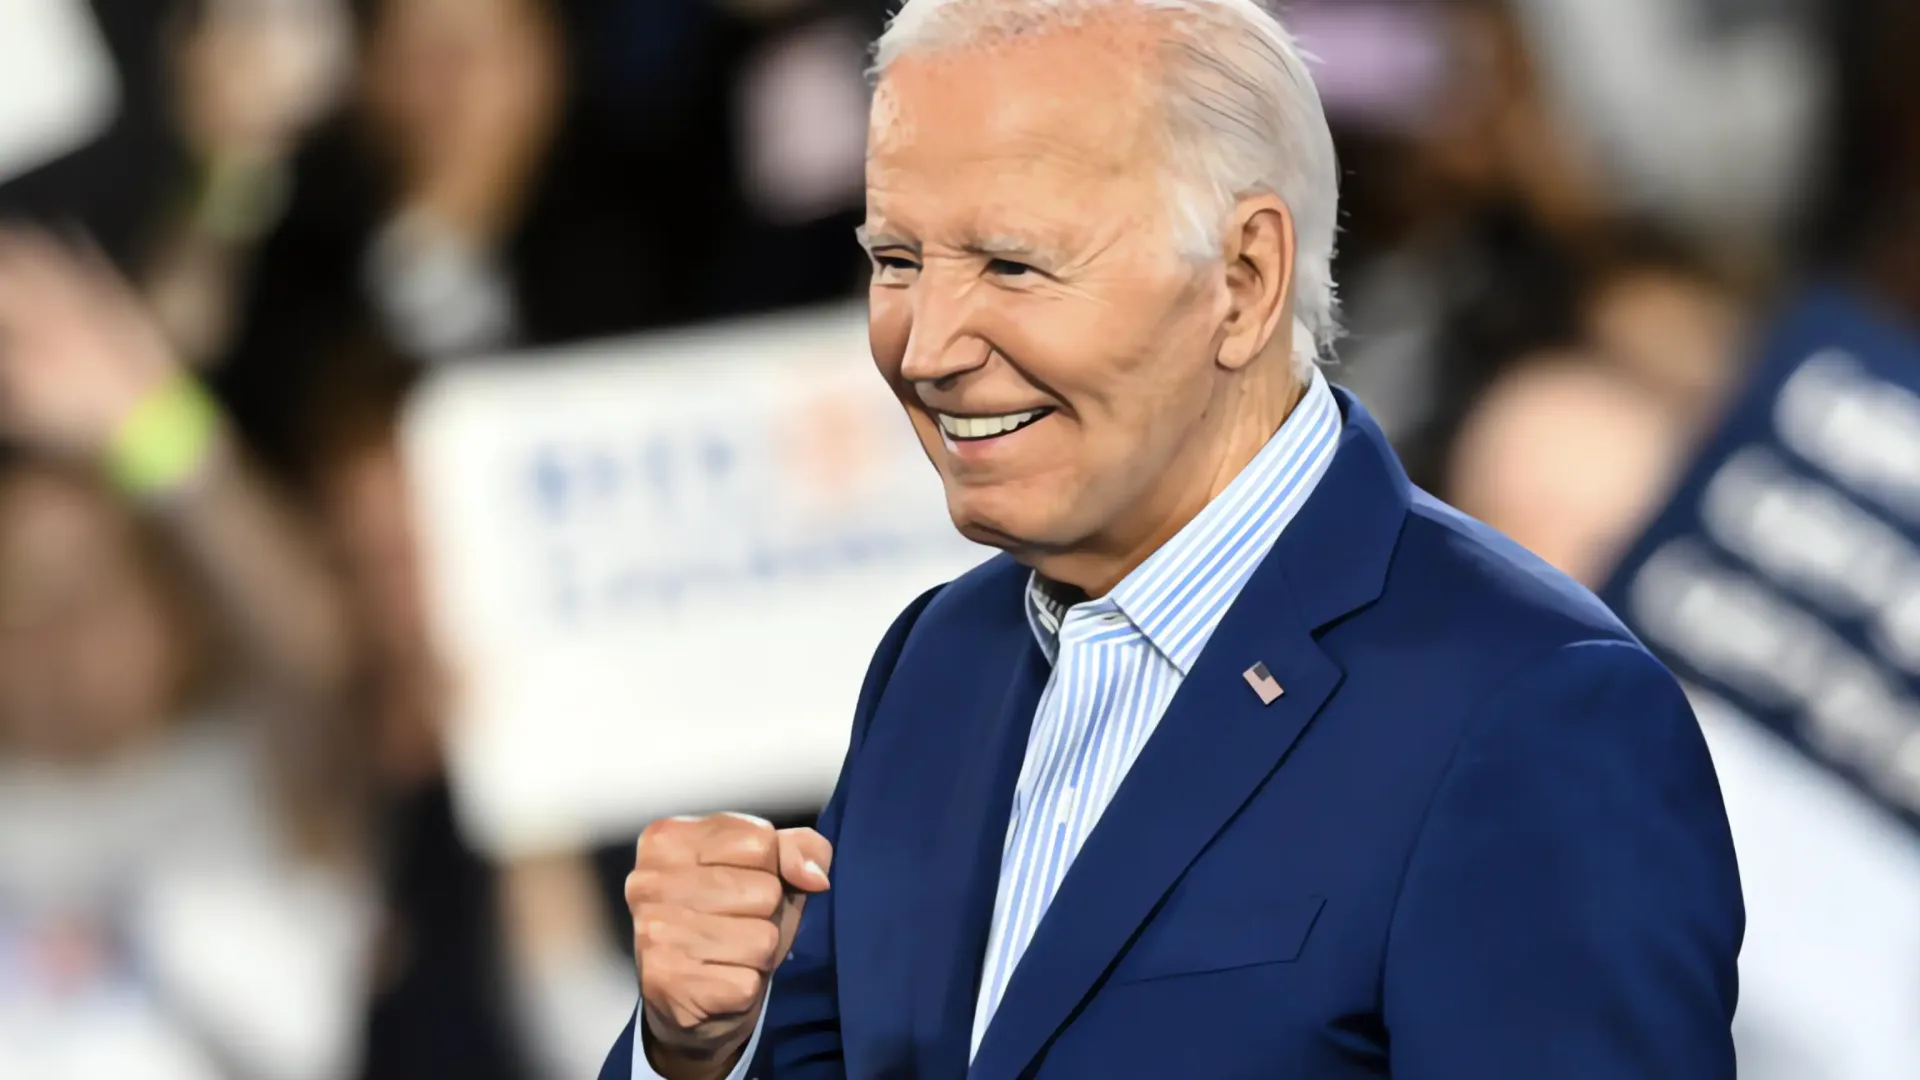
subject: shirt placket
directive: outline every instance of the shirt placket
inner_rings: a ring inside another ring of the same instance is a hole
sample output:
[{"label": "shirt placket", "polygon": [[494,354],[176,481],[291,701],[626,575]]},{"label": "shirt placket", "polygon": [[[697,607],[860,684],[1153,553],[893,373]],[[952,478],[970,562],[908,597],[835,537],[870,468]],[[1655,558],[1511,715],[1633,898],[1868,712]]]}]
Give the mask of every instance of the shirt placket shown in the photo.
[{"label": "shirt placket", "polygon": [[1111,603],[1075,606],[1061,623],[1056,665],[1028,761],[1031,770],[1022,775],[1001,871],[1002,893],[988,959],[988,977],[976,1014],[975,1047],[1076,855],[1095,772],[1087,759],[1099,743],[1099,730],[1109,706],[1119,665],[1116,654],[1130,628]]}]

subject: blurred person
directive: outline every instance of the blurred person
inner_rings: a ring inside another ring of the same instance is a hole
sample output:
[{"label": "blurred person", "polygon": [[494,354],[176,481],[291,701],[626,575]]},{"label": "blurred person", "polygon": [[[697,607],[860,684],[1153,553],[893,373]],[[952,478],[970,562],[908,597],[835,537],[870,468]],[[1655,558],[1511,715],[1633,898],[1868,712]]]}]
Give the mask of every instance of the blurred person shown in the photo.
[{"label": "blurred person", "polygon": [[1762,285],[1782,270],[1787,241],[1803,223],[1830,130],[1827,120],[1833,72],[1825,24],[1837,6],[1816,0],[1516,0],[1515,9],[1548,87],[1556,121],[1593,161],[1616,201],[1630,213],[1693,239],[1721,270]]},{"label": "blurred person", "polygon": [[1689,446],[1680,416],[1629,375],[1577,352],[1533,357],[1494,382],[1470,413],[1453,448],[1448,479],[1448,498],[1461,509],[1497,529],[1566,574],[1595,589],[1606,583],[1616,561],[1657,508]]},{"label": "blurred person", "polygon": [[317,407],[321,420],[314,502],[326,540],[341,570],[357,651],[350,697],[352,711],[364,720],[381,922],[373,967],[359,1080],[403,1080],[442,1073],[472,1080],[529,1080],[533,1064],[513,1030],[496,869],[467,844],[459,829],[445,770],[445,717],[448,683],[433,649],[424,607],[417,545],[396,426],[411,380],[404,368],[381,357],[348,356]]},{"label": "blurred person", "polygon": [[1417,23],[1442,36],[1434,46],[1443,92],[1385,136],[1375,129],[1348,136],[1353,224],[1342,266],[1349,275],[1350,334],[1343,353],[1349,379],[1374,405],[1417,481],[1450,494],[1460,428],[1507,370],[1539,354],[1590,352],[1681,413],[1685,430],[1696,433],[1710,422],[1737,377],[1746,314],[1767,291],[1754,289],[1750,274],[1726,274],[1696,238],[1641,215],[1613,186],[1578,130],[1567,126],[1514,5],[1501,0],[1468,0],[1444,9],[1414,4],[1427,15]]},{"label": "blurred person", "polygon": [[1628,255],[1616,265],[1597,272],[1582,301],[1581,321],[1585,336],[1603,362],[1615,367],[1671,411],[1689,438],[1705,434],[1742,374],[1751,302],[1712,275],[1686,261]]},{"label": "blurred person", "polygon": [[290,157],[307,131],[331,112],[351,67],[349,15],[343,0],[176,0],[173,23],[163,42],[170,77],[173,122],[191,162],[172,206],[157,225],[141,260],[140,277],[145,291],[177,351],[194,366],[203,366],[222,354],[233,331],[254,248],[287,208]]},{"label": "blurred person", "polygon": [[730,5],[701,0],[608,4],[539,0],[358,0],[361,73],[348,109],[309,139],[294,167],[291,208],[265,247],[239,333],[213,378],[250,440],[276,470],[303,483],[313,480],[316,403],[344,357],[368,344],[409,368],[474,360],[562,343],[852,297],[865,285],[865,257],[844,238],[858,220],[865,109],[862,42],[875,0],[810,0],[772,5]]},{"label": "blurred person", "polygon": [[0,1074],[25,1077],[153,1077],[168,1080],[325,1080],[348,1075],[356,1055],[368,922],[346,743],[335,711],[346,666],[346,635],[332,583],[298,523],[256,482],[216,411],[175,360],[155,322],[111,268],[37,234],[0,230],[0,431],[21,448],[0,472]]},{"label": "blurred person", "polygon": [[841,780],[815,832],[728,814],[657,821],[642,835],[628,884],[642,1000],[602,1077],[1099,1076],[1729,1077],[1743,902],[1724,810],[1701,731],[1678,684],[1589,593],[1496,534],[1413,488],[1367,411],[1316,366],[1337,331],[1332,265],[1339,171],[1314,82],[1285,28],[1254,1],[909,0],[880,40],[867,172],[872,352],[942,481],[955,527],[1004,554],[913,602],[880,643],[859,700]]},{"label": "blurred person", "polygon": [[95,238],[155,302],[162,324],[185,359],[198,365],[222,349],[252,242],[273,223],[287,198],[284,158],[307,128],[330,110],[348,65],[345,0],[52,0],[90,8],[110,50],[120,85],[118,114],[104,136],[21,178],[0,185],[0,217],[36,221],[48,227],[79,227]]},{"label": "blurred person", "polygon": [[1343,198],[1350,209],[1341,255],[1347,334],[1340,356],[1343,376],[1374,408],[1417,483],[1436,488],[1443,484],[1449,448],[1458,423],[1482,388],[1509,364],[1536,350],[1568,347],[1580,337],[1581,298],[1597,254],[1618,223],[1618,212],[1578,143],[1558,124],[1534,59],[1508,0],[1463,0],[1445,5],[1416,5],[1436,59],[1423,105],[1394,126],[1348,124],[1340,130],[1342,158],[1350,167]]},{"label": "blurred person", "polygon": [[[1758,309],[1681,243],[1649,239],[1653,230],[1628,230],[1580,288],[1579,327],[1566,347],[1533,356],[1485,391],[1469,412],[1450,455],[1445,491],[1458,504],[1592,586],[1605,582],[1617,557],[1647,521],[1729,393],[1741,385],[1748,323]],[[1920,19],[1909,5],[1882,5],[1878,19],[1864,17],[1849,77],[1854,166],[1828,231],[1835,235],[1805,274],[1836,267],[1887,308],[1920,322],[1920,272],[1914,272],[1920,218],[1919,179],[1920,98],[1905,75],[1907,44],[1920,40]],[[1643,15],[1622,15],[1631,24]]]},{"label": "blurred person", "polygon": [[398,196],[375,239],[364,271],[385,336],[408,354],[428,359],[501,347],[520,336],[513,286],[498,262],[500,248],[518,222],[558,126],[564,86],[564,55],[558,18],[543,0],[393,0],[378,7],[368,31],[365,92],[373,138],[387,154]]},{"label": "blurred person", "polygon": [[865,48],[895,0],[657,0],[644,4],[579,4],[569,9],[579,29],[577,102],[633,160],[636,199],[648,199],[659,185],[644,178],[655,167],[699,177],[693,189],[711,215],[701,241],[714,253],[752,251],[756,272],[742,275],[733,260],[688,251],[681,262],[700,283],[695,318],[721,318],[851,297],[864,287],[867,263],[844,239],[860,219],[866,109]]},{"label": "blurred person", "polygon": [[736,222],[726,242],[754,252],[759,272],[744,282],[723,262],[712,273],[710,295],[715,315],[746,314],[820,300],[853,297],[864,284],[867,264],[856,246],[849,252],[845,237],[861,220],[868,92],[865,78],[866,46],[880,27],[868,0],[726,0],[716,5],[731,17],[741,41],[729,62],[729,114],[724,130],[731,143],[730,183],[737,193],[730,215]]},{"label": "blurred person", "polygon": [[574,25],[553,0],[368,0],[357,5],[361,71],[349,109],[317,133],[297,158],[291,208],[264,248],[236,341],[212,377],[251,442],[277,471],[305,484],[315,477],[320,401],[350,355],[363,352],[412,368],[682,321],[701,315],[707,265],[723,256],[714,239],[726,195],[720,168],[668,145],[627,146],[573,91]]},{"label": "blurred person", "polygon": [[[318,501],[327,536],[343,570],[360,644],[355,712],[368,719],[384,923],[361,1080],[446,1074],[474,1080],[590,1075],[606,1037],[631,1010],[631,961],[622,944],[625,910],[606,901],[618,886],[597,877],[591,853],[558,851],[495,864],[471,847],[461,830],[446,769],[452,685],[437,653],[424,602],[422,567],[397,424],[412,380],[400,366],[364,355],[348,361],[321,406],[326,418]],[[630,863],[630,845],[605,854]]]},{"label": "blurred person", "polygon": [[1593,589],[1605,585],[1617,559],[1659,508],[1691,451],[1710,433],[1729,394],[1739,387],[1744,365],[1746,311],[1730,287],[1689,256],[1687,248],[1642,230],[1623,229],[1584,276],[1576,302],[1577,325],[1566,344],[1525,354],[1484,388],[1467,409],[1449,449],[1441,493],[1450,501]]}]

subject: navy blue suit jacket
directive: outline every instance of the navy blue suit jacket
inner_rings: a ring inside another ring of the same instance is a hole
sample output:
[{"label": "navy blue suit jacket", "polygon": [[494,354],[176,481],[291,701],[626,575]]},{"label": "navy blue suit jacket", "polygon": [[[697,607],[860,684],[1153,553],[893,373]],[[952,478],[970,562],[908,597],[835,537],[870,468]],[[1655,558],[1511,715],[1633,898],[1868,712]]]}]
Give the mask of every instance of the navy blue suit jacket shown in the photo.
[{"label": "navy blue suit jacket", "polygon": [[[1022,613],[1028,571],[1002,557],[916,601],[880,643],[860,699],[845,767],[819,828],[836,846],[832,891],[809,902],[792,958],[778,970],[754,1075],[762,1080],[1100,1078],[1495,1080],[1721,1080],[1736,1075],[1730,1034],[1744,913],[1728,823],[1703,737],[1677,682],[1589,593],[1501,537],[1412,487],[1373,420],[1343,392],[1346,427],[1331,469],[1227,614],[1057,892],[969,1068],[970,1028],[1013,789],[1048,668]],[[1267,707],[1241,674],[1263,661],[1286,692]],[[603,1080],[627,1080],[632,1026],[612,1053]]]}]

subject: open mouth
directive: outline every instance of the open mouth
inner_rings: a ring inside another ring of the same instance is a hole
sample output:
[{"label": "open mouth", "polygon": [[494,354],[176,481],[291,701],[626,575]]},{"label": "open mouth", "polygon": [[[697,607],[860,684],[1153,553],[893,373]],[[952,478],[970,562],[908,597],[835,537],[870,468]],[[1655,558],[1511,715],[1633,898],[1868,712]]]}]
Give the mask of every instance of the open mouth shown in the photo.
[{"label": "open mouth", "polygon": [[1054,409],[1050,407],[1020,412],[989,416],[959,416],[936,412],[935,416],[944,434],[955,442],[975,442],[1004,436],[1027,427],[1053,413]]}]

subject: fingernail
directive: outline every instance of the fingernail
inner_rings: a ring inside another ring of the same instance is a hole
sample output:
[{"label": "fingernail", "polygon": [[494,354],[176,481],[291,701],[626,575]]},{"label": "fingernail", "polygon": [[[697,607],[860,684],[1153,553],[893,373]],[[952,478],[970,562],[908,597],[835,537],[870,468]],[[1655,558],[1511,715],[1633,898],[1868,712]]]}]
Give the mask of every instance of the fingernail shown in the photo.
[{"label": "fingernail", "polygon": [[672,821],[686,823],[696,823],[702,820],[699,816],[693,815],[677,815],[667,819]]},{"label": "fingernail", "polygon": [[767,828],[772,828],[772,824],[765,819],[752,815],[739,812],[727,811],[722,814],[729,816],[760,826]]},{"label": "fingernail", "polygon": [[805,869],[823,880],[827,880],[827,873],[820,867],[818,863],[812,860],[808,860],[803,864]]}]

